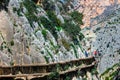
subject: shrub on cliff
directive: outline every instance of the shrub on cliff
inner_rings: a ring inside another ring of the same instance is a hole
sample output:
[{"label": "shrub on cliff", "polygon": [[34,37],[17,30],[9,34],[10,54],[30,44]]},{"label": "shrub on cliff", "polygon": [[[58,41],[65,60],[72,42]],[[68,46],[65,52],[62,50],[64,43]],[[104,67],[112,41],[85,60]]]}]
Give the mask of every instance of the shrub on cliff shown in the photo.
[{"label": "shrub on cliff", "polygon": [[62,24],[62,28],[69,34],[67,35],[71,35],[70,36],[75,43],[76,43],[77,39],[77,35],[78,36],[80,41],[81,40],[85,37],[84,36],[81,32],[80,34],[81,29],[79,25],[73,24],[71,21],[65,20],[65,22],[66,23]]},{"label": "shrub on cliff", "polygon": [[75,12],[71,12],[70,15],[74,21],[78,23],[79,25],[83,25],[82,18],[83,20],[83,14],[78,12],[79,11],[73,11]]}]

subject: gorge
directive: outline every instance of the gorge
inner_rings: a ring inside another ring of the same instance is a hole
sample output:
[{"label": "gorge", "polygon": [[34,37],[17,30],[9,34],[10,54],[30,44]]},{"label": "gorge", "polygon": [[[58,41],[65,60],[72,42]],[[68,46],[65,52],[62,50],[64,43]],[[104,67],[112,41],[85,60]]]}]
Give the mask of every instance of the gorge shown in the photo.
[{"label": "gorge", "polygon": [[[85,59],[89,57],[94,56],[97,62],[96,66],[85,74],[84,76],[78,75],[80,76],[75,76],[71,78],[63,79],[64,80],[119,80],[120,78],[120,68],[120,29],[119,25],[120,21],[120,0],[1,0],[0,3],[0,65],[3,66],[11,66],[13,67],[17,65],[24,65],[49,64],[63,62],[80,59]],[[99,54],[95,55],[92,53],[97,50]],[[21,70],[19,73],[22,74]],[[57,80],[59,79],[54,79]]]}]

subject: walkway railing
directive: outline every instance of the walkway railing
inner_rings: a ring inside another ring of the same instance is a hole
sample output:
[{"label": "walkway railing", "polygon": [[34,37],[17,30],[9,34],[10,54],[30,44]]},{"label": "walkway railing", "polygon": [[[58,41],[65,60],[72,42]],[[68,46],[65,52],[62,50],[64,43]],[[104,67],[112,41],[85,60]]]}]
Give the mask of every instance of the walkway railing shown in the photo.
[{"label": "walkway railing", "polygon": [[65,75],[71,76],[72,78],[72,74],[73,75],[77,72],[82,70],[86,70],[91,69],[95,66],[96,61],[95,61],[94,57],[89,57],[87,58],[74,60],[63,62],[54,63],[44,64],[38,64],[34,65],[36,64],[32,65],[34,64],[25,65],[19,66],[21,65],[9,66],[0,66],[0,80],[4,79],[7,80],[7,79],[4,78],[8,78],[8,80],[11,80],[9,79],[13,80],[16,79],[20,77],[20,79],[23,78],[25,78],[21,80],[37,80],[35,79],[39,78],[39,80],[50,80],[48,79],[51,74],[55,72],[57,72],[59,74],[59,78],[56,80],[59,80],[60,78],[60,80],[64,78]]}]

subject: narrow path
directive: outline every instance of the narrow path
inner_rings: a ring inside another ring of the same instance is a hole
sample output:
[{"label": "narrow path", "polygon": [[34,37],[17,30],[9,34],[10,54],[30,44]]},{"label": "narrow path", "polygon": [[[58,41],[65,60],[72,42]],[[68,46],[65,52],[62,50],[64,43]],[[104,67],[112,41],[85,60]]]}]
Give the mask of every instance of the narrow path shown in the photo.
[{"label": "narrow path", "polygon": [[96,62],[94,58],[95,57],[89,57],[87,58],[74,60],[65,62],[54,63],[46,64],[40,64],[32,65],[28,65],[18,66],[20,65],[12,66],[1,66],[0,69],[0,80],[4,80],[4,79],[8,78],[12,80],[16,79],[17,80],[18,78],[24,80],[37,80],[35,79],[44,80],[49,80],[47,79],[51,76],[50,75],[54,74],[55,76],[55,72],[58,73],[59,77],[58,76],[57,80],[61,80],[64,79],[64,78],[66,75],[70,77],[71,77],[76,74],[80,71],[85,71],[89,70],[88,71],[92,69],[95,66]]}]

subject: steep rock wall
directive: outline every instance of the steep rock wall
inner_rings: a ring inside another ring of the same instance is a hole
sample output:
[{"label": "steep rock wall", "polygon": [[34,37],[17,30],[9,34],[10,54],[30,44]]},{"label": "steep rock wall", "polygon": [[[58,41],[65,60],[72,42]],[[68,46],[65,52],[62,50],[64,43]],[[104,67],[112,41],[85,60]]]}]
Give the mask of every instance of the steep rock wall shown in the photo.
[{"label": "steep rock wall", "polygon": [[[60,11],[60,8],[63,7],[63,4],[58,1],[50,0],[45,4],[50,7],[47,7],[47,9],[49,9],[53,12],[51,12],[45,8],[42,8],[44,5],[41,7],[41,5],[37,5],[33,2],[30,0],[10,0],[7,7],[8,7],[8,11],[5,11],[4,9],[0,11],[0,33],[1,31],[0,40],[0,53],[1,57],[0,59],[1,65],[7,65],[26,64],[34,64],[54,62],[65,61],[74,59],[78,58],[82,58],[85,57],[81,49],[81,46],[77,44],[76,46],[71,38],[71,35],[67,34],[67,32],[59,26],[56,26],[56,24],[65,23],[64,20],[63,16]],[[72,19],[72,24],[75,25],[76,25],[74,21]],[[68,16],[69,18],[71,17],[67,14],[63,15],[66,16]],[[80,42],[80,40],[77,41]]]}]

